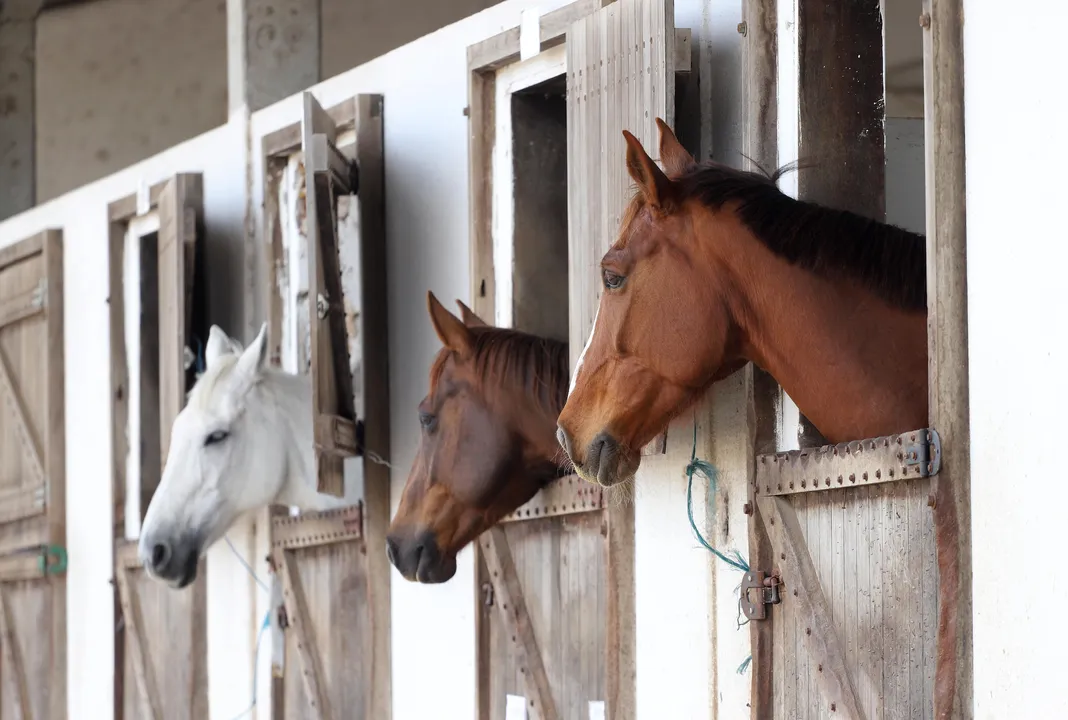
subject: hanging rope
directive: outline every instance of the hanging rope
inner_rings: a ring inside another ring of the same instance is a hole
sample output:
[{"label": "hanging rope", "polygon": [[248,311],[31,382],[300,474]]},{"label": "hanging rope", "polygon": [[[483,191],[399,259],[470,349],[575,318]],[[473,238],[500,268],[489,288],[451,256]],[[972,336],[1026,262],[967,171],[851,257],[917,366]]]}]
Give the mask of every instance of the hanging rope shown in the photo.
[{"label": "hanging rope", "polygon": [[[255,709],[257,701],[258,676],[257,667],[261,642],[264,634],[270,628],[270,610],[269,608],[258,631],[255,647],[253,667],[252,690],[252,700],[248,707],[233,718],[233,720],[241,720],[246,717]],[[237,559],[245,568],[259,587],[270,595],[270,588],[260,579],[251,566],[237,550],[227,536],[223,536],[227,544]]]},{"label": "hanging rope", "polygon": [[710,496],[714,494],[716,487],[716,469],[711,463],[697,458],[696,454],[697,444],[697,422],[695,417],[693,433],[693,446],[690,463],[686,467],[685,471],[688,479],[687,488],[687,513],[691,528],[701,545],[727,564],[743,572],[749,572],[749,565],[737,550],[733,551],[734,558],[726,556],[707,542],[695,523],[692,504],[692,490],[694,474],[699,473],[705,476],[709,486]]}]

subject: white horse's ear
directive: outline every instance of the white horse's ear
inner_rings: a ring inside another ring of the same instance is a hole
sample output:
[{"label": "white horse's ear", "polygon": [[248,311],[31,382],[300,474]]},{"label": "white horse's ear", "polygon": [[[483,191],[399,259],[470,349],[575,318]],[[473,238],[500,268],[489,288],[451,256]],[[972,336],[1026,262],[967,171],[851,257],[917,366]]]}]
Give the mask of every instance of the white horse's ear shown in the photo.
[{"label": "white horse's ear", "polygon": [[242,352],[242,347],[237,341],[230,337],[220,328],[216,325],[212,325],[210,329],[208,342],[205,352],[205,358],[206,368],[214,367],[220,358],[226,355],[237,354]]},{"label": "white horse's ear", "polygon": [[241,354],[235,368],[235,373],[247,383],[251,384],[260,374],[266,363],[267,349],[266,336],[267,326],[265,322],[255,339],[250,344]]}]

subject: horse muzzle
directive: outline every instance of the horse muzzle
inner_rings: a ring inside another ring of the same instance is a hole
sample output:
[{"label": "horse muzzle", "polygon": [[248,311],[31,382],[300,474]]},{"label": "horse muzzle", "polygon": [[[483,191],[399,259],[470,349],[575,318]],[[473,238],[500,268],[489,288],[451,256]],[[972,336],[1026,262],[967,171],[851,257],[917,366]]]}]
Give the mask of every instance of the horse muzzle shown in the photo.
[{"label": "horse muzzle", "polygon": [[175,539],[163,537],[142,536],[139,546],[139,558],[149,575],[172,586],[176,589],[181,589],[189,585],[196,579],[200,550],[200,543],[194,539]]},{"label": "horse muzzle", "polygon": [[388,559],[406,580],[427,584],[442,584],[452,578],[456,571],[456,561],[454,556],[446,556],[441,550],[432,531],[427,530],[412,532],[395,531],[388,534],[386,540]]}]

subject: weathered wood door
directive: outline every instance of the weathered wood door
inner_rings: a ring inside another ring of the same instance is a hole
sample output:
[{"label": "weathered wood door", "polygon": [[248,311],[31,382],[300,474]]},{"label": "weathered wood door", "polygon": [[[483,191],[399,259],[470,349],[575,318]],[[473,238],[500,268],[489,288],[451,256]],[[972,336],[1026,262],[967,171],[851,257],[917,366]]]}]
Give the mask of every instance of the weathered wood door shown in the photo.
[{"label": "weathered wood door", "polygon": [[[937,586],[932,514],[927,502],[931,481],[924,476],[938,467],[938,445],[923,429],[901,435],[860,441],[832,447],[758,456],[751,491],[757,511],[752,522],[761,522],[770,542],[772,567],[755,566],[743,579],[742,609],[756,623],[770,623],[770,661],[754,668],[757,688],[764,687],[760,717],[931,718]],[[779,582],[763,582],[776,572]]]},{"label": "weathered wood door", "polygon": [[530,501],[479,538],[479,649],[480,718],[487,720],[515,720],[507,708],[508,702],[524,704],[529,718],[547,719],[586,718],[604,706],[606,695],[606,671],[608,554],[604,536],[607,520],[602,490],[573,475],[554,481]]},{"label": "weathered wood door", "polygon": [[267,159],[276,180],[269,201],[274,244],[277,297],[273,298],[270,329],[273,352],[288,372],[311,374],[318,483],[321,492],[344,496],[347,506],[329,511],[292,514],[281,508],[272,508],[271,559],[281,600],[274,633],[276,677],[273,716],[287,719],[388,719],[390,711],[389,571],[384,542],[389,516],[388,440],[389,436],[388,364],[384,208],[383,105],[381,96],[362,95],[327,112],[306,92],[299,146],[285,146]]},{"label": "weathered wood door", "polygon": [[[111,250],[111,304],[116,488],[118,517],[129,511],[137,512],[138,528],[160,480],[167,455],[172,423],[184,405],[194,369],[187,359],[195,355],[192,316],[198,236],[203,233],[202,178],[200,174],[179,174],[161,183],[145,210],[158,216],[157,230],[131,231],[133,217],[113,218]],[[136,540],[128,541],[116,538],[115,581],[121,616],[116,672],[121,674],[121,697],[115,698],[124,718],[199,720],[207,716],[206,574],[202,565],[193,585],[177,591],[149,577],[137,557]],[[126,475],[132,446],[137,445],[135,482]],[[127,347],[127,328],[131,323],[139,327],[137,347]],[[131,370],[136,366],[137,393],[130,393]],[[128,505],[123,498],[133,492],[137,501]],[[138,288],[125,287],[136,279]],[[132,414],[138,420],[127,423]]]},{"label": "weathered wood door", "polygon": [[272,564],[282,586],[283,605],[280,622],[285,634],[282,715],[285,720],[325,720],[368,719],[376,717],[371,707],[373,674],[390,672],[373,653],[373,606],[369,601],[367,547],[363,535],[363,507],[361,503],[336,510],[304,513],[296,517],[279,516],[272,519]]},{"label": "weathered wood door", "polygon": [[57,720],[66,717],[66,598],[64,398],[63,253],[61,232],[49,230],[0,251],[0,487],[0,720]]}]

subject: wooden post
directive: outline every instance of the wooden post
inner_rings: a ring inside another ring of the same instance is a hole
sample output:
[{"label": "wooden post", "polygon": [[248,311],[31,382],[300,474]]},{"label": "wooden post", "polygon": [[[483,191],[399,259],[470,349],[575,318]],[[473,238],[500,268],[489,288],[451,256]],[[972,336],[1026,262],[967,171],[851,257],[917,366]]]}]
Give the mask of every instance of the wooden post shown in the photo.
[{"label": "wooden post", "polygon": [[933,484],[934,514],[939,577],[939,607],[934,707],[936,718],[972,718],[973,701],[971,579],[970,452],[967,309],[963,49],[963,10],[961,0],[925,0],[920,22],[924,32],[925,141],[926,161],[928,344],[929,366],[929,423],[942,437],[942,467]]},{"label": "wooden post", "polygon": [[35,87],[36,73],[35,52],[36,20],[43,0],[8,0],[0,4],[0,57],[3,70],[0,74],[0,177],[4,178],[0,186],[0,221],[33,207],[36,200],[35,113]]}]

